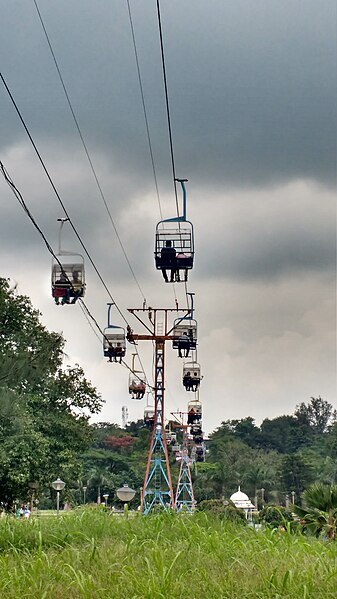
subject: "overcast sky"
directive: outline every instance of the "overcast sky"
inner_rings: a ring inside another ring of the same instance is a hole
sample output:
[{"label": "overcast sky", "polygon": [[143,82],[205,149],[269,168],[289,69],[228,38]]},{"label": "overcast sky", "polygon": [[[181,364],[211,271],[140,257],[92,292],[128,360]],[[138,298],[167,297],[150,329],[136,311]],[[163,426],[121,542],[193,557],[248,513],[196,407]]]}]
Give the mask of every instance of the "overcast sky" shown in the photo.
[{"label": "overcast sky", "polygon": [[[336,0],[171,0],[160,0],[176,170],[177,175],[188,179],[188,217],[195,226],[196,247],[195,268],[190,274],[188,288],[194,294],[199,331],[198,357],[204,376],[200,391],[207,433],[224,420],[252,416],[260,423],[264,418],[293,412],[297,404],[319,395],[336,406]],[[79,124],[120,237],[142,292],[132,276],[101,198],[70,111],[33,0],[1,1],[0,68],[72,219],[123,314],[136,332],[143,332],[126,308],[142,306],[144,294],[149,306],[174,307],[175,293],[181,307],[185,306],[183,285],[166,286],[153,261],[154,232],[160,215],[147,138],[126,0],[37,1]],[[128,399],[128,371],[103,359],[101,346],[78,306],[56,307],[50,295],[50,254],[5,182],[1,178],[0,273],[18,283],[19,292],[30,296],[48,329],[64,332],[69,363],[80,363],[107,403],[98,419],[121,423],[121,407],[126,404],[132,421],[143,416],[144,403]],[[164,218],[175,216],[175,208],[155,0],[130,0],[155,166]],[[3,85],[0,89],[0,157],[52,246],[57,249],[57,218],[64,215]],[[185,408],[192,395],[182,387],[182,361],[167,347],[166,412]],[[87,305],[101,326],[105,327],[107,294],[87,260]],[[152,345],[143,341],[138,347],[148,378],[152,380]],[[70,228],[63,237],[68,249],[81,250]],[[120,315],[114,310],[113,323],[123,325]],[[133,350],[129,345],[128,363]]]}]

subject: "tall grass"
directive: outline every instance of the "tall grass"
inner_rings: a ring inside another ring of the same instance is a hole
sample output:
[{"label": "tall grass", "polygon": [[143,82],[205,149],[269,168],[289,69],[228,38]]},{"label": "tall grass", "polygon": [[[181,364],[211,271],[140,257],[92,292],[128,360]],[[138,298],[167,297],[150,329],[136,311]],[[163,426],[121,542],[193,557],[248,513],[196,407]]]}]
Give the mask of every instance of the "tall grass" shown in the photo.
[{"label": "tall grass", "polygon": [[267,530],[258,532],[239,525],[231,525],[201,513],[193,516],[168,514],[146,517],[140,515],[127,519],[121,516],[112,516],[103,512],[90,510],[64,517],[33,521],[0,521],[0,597],[20,599],[74,599],[78,598],[163,599],[221,599],[296,598],[337,599],[337,548],[335,544],[315,539]]}]

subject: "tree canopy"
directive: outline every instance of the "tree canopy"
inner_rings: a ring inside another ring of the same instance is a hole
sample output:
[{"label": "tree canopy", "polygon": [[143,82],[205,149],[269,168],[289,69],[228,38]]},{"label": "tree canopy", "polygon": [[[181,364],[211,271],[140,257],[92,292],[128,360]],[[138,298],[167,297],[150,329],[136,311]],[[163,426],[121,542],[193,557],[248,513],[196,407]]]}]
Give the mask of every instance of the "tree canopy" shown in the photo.
[{"label": "tree canopy", "polygon": [[64,340],[61,335],[47,330],[40,322],[40,313],[32,307],[29,298],[16,293],[5,279],[0,279],[0,463],[0,497],[3,502],[9,502],[28,493],[29,483],[48,484],[59,475],[66,480],[76,475],[80,468],[77,455],[88,447],[91,435],[89,417],[101,409],[102,401],[96,390],[86,378],[80,366],[62,368]]}]

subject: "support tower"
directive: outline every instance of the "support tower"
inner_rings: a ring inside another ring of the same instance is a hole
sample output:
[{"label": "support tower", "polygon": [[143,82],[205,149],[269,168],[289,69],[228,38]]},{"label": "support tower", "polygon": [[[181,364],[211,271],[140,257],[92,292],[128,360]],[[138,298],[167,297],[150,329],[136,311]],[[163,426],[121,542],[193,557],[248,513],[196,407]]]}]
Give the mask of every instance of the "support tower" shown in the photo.
[{"label": "support tower", "polygon": [[[141,511],[145,516],[159,505],[165,510],[174,509],[174,496],[172,486],[164,423],[165,366],[165,342],[173,340],[173,327],[169,328],[168,321],[168,312],[178,312],[178,307],[172,309],[162,308],[144,308],[138,309],[130,308],[129,310],[147,330],[149,334],[136,334],[129,328],[127,336],[129,342],[134,343],[140,340],[154,342],[155,348],[155,385],[154,389],[155,399],[155,409],[154,424],[151,441],[141,500]],[[142,312],[148,313],[149,325],[138,315]],[[190,309],[182,309],[186,316],[190,313]]]}]

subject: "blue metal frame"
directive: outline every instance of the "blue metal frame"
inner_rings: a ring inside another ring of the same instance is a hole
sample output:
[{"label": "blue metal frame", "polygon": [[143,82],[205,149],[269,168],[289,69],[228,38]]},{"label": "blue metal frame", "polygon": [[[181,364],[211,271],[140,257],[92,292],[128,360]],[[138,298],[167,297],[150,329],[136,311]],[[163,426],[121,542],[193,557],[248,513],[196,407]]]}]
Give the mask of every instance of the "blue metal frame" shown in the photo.
[{"label": "blue metal frame", "polygon": [[[174,217],[175,218],[166,219],[159,222],[190,222],[186,220],[186,190],[185,183],[189,180],[185,179],[176,179],[174,180],[180,182],[182,188],[183,196],[183,212],[182,216]],[[193,226],[191,222],[192,228],[193,231]]]},{"label": "blue metal frame", "polygon": [[163,412],[164,392],[164,342],[156,342],[156,374],[155,397],[155,414],[154,429],[152,437],[148,463],[143,490],[142,503],[142,514],[147,515],[155,506],[160,505],[165,511],[173,509],[174,505],[174,499],[170,475],[168,455],[164,427],[164,416]]},{"label": "blue metal frame", "polygon": [[191,513],[195,510],[195,503],[193,491],[193,487],[190,469],[190,459],[188,453],[188,440],[187,429],[185,428],[183,432],[183,444],[181,465],[178,479],[175,506],[175,510],[178,512],[183,511]]}]

